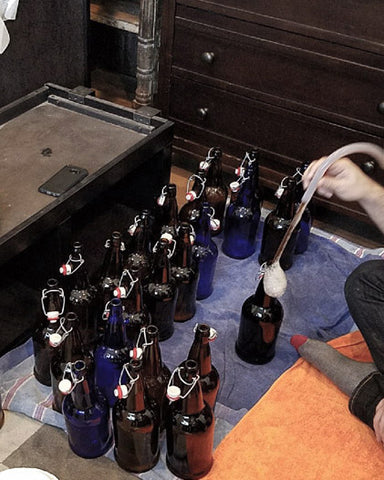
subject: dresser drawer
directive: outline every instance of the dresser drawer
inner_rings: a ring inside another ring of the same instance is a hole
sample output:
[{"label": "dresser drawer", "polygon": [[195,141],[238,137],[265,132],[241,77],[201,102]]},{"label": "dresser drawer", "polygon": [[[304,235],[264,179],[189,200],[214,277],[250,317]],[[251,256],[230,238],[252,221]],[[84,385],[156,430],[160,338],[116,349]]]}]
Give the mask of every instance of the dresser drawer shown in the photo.
[{"label": "dresser drawer", "polygon": [[300,162],[311,160],[330,153],[341,146],[358,141],[365,141],[382,145],[382,138],[335,124],[330,124],[319,119],[231,93],[196,82],[174,77],[172,77],[172,98],[170,108],[170,118],[176,121],[176,134],[181,137],[210,146],[213,135],[220,136],[223,142],[236,140],[246,148],[250,146],[259,146],[273,163],[272,167],[284,174],[289,173]]},{"label": "dresser drawer", "polygon": [[277,26],[294,31],[311,31],[311,35],[320,38],[334,34],[336,41],[356,43],[356,39],[370,43],[372,48],[376,48],[374,43],[384,43],[382,20],[384,16],[384,4],[382,0],[371,0],[367,1],[359,0],[288,0],[181,0],[177,3],[203,8],[221,13],[221,14]]},{"label": "dresser drawer", "polygon": [[[384,57],[379,58],[382,68],[377,68],[307,49],[306,37],[287,35],[285,44],[259,37],[255,25],[253,35],[245,35],[233,29],[233,22],[230,31],[211,25],[202,24],[178,17],[175,26],[175,36],[173,58],[173,70],[185,70],[197,76],[204,76],[204,82],[221,87],[220,83],[225,82],[224,88],[229,91],[239,91],[239,87],[248,90],[243,93],[248,96],[268,102],[282,101],[286,107],[334,121],[338,116],[383,128],[384,116],[377,111],[378,106],[384,99]],[[369,126],[362,125],[363,129],[379,135],[380,130],[375,131]],[[321,48],[325,50],[322,42]]]}]

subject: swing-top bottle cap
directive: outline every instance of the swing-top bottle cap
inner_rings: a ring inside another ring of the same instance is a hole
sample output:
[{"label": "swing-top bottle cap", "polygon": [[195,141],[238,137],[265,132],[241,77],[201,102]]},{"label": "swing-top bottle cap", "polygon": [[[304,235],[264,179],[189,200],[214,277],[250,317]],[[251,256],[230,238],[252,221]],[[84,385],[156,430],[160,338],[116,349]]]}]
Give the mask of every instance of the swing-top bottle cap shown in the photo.
[{"label": "swing-top bottle cap", "polygon": [[210,166],[210,162],[209,162],[205,160],[204,160],[199,163],[199,168],[200,170],[204,170],[204,171],[208,170],[209,166]]},{"label": "swing-top bottle cap", "polygon": [[215,218],[212,218],[210,222],[210,226],[211,230],[216,231],[220,228],[220,220]]},{"label": "swing-top bottle cap", "polygon": [[234,181],[230,183],[230,187],[231,191],[235,193],[239,191],[240,187],[240,183],[238,181]]},{"label": "swing-top bottle cap", "polygon": [[113,293],[115,297],[120,298],[126,298],[127,296],[127,291],[125,287],[117,287],[114,291]]},{"label": "swing-top bottle cap", "polygon": [[214,341],[217,337],[217,331],[213,328],[211,327],[209,331],[209,341]]},{"label": "swing-top bottle cap", "polygon": [[72,267],[71,265],[67,263],[62,265],[59,270],[62,275],[67,276],[65,275],[70,275],[72,272]]},{"label": "swing-top bottle cap", "polygon": [[62,336],[61,335],[57,333],[54,333],[49,336],[49,342],[50,346],[55,347],[56,347],[60,344],[62,340]]},{"label": "swing-top bottle cap", "polygon": [[190,202],[196,199],[197,197],[197,195],[195,191],[193,190],[187,192],[185,197],[188,202]]},{"label": "swing-top bottle cap", "polygon": [[245,168],[240,166],[235,169],[235,174],[238,176],[242,176],[244,173]]},{"label": "swing-top bottle cap", "polygon": [[166,394],[167,398],[171,401],[175,401],[179,399],[181,394],[181,391],[179,387],[175,385],[169,385],[167,388],[167,392]]},{"label": "swing-top bottle cap", "polygon": [[114,390],[114,394],[118,399],[127,398],[128,394],[128,389],[127,385],[123,385],[118,385]]},{"label": "swing-top bottle cap", "polygon": [[59,381],[58,387],[61,393],[65,395],[67,395],[71,392],[72,386],[72,382],[68,379],[63,378],[60,382]]},{"label": "swing-top bottle cap", "polygon": [[161,240],[165,240],[169,242],[170,243],[173,239],[172,235],[169,233],[166,232],[162,234],[160,238]]},{"label": "swing-top bottle cap", "polygon": [[59,318],[59,312],[57,311],[50,311],[48,312],[47,313],[47,318],[49,322],[54,322],[58,320]]},{"label": "swing-top bottle cap", "polygon": [[129,352],[130,358],[135,359],[141,359],[143,353],[143,349],[139,347],[135,347]]}]

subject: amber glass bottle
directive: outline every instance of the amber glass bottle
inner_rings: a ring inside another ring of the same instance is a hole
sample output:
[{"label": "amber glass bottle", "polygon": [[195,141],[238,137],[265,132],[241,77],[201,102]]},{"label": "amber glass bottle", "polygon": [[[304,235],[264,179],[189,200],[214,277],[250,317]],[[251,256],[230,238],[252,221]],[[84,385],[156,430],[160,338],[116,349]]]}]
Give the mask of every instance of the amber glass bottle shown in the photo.
[{"label": "amber glass bottle", "polygon": [[51,380],[53,395],[53,409],[61,413],[62,411],[63,395],[58,386],[65,375],[66,366],[70,363],[74,363],[78,360],[84,360],[86,365],[87,373],[92,380],[94,373],[94,362],[93,357],[83,344],[79,327],[79,321],[77,315],[73,312],[68,312],[65,317],[58,330],[50,336],[50,342],[54,347],[51,362]]},{"label": "amber glass bottle", "polygon": [[153,235],[151,223],[151,218],[149,210],[143,210],[140,215],[137,216],[133,225],[129,229],[132,240],[130,243],[130,249],[124,267],[131,271],[136,268],[143,284],[147,282],[151,267],[153,240]]},{"label": "amber glass bottle", "polygon": [[97,306],[96,302],[97,294],[97,288],[90,283],[86,266],[83,254],[83,246],[80,241],[74,242],[72,251],[66,264],[62,265],[59,272],[69,281],[67,310],[75,312],[79,319],[79,326],[84,345],[93,351],[97,340]]},{"label": "amber glass bottle", "polygon": [[241,359],[252,364],[264,364],[272,360],[275,354],[275,347],[277,338],[284,315],[283,308],[278,299],[268,296],[265,292],[263,278],[261,278],[259,282],[255,293],[245,300],[242,307],[239,330],[236,346],[236,352]]},{"label": "amber glass bottle", "polygon": [[[103,264],[100,271],[98,281],[98,319],[102,318],[106,306],[113,297],[113,292],[119,283],[124,266],[124,260],[123,253],[125,250],[125,246],[122,240],[122,234],[118,231],[114,231],[110,239],[107,239],[105,246],[106,250],[105,252]],[[103,330],[101,327],[101,334]]]},{"label": "amber glass bottle", "polygon": [[[276,208],[269,213],[265,219],[263,233],[261,248],[259,256],[259,261],[260,265],[268,261],[272,261],[277,250],[288,228],[295,213],[296,187],[296,180],[292,177],[287,177],[283,182],[283,192],[277,203]],[[280,264],[283,270],[287,270],[292,266],[297,237],[301,227],[298,225],[293,232],[280,260]]]},{"label": "amber glass bottle", "polygon": [[145,392],[142,371],[142,365],[140,360],[132,359],[127,366],[127,371],[129,382],[124,385],[119,385],[115,392],[118,399],[114,405],[112,414],[114,430],[115,444],[114,450],[115,458],[119,466],[125,470],[132,472],[139,473],[147,471],[154,467],[158,461],[160,452],[159,447],[159,436],[160,432],[159,421],[152,409]]},{"label": "amber glass bottle", "polygon": [[147,307],[144,302],[143,288],[142,286],[139,266],[135,264],[130,270],[126,269],[123,272],[119,286],[114,291],[114,296],[121,299],[123,310],[122,316],[123,315],[128,347],[131,348],[135,346],[141,328],[150,324],[151,322],[151,316]]},{"label": "amber glass bottle", "polygon": [[171,401],[166,421],[167,447],[166,463],[170,471],[175,475],[183,479],[197,479],[206,475],[211,468],[213,461],[212,453],[213,451],[214,419],[211,407],[204,401],[198,374],[198,365],[196,361],[188,359],[175,370],[173,377],[178,377],[174,385],[168,386],[168,397]]},{"label": "amber glass bottle", "polygon": [[150,325],[142,329],[143,335],[147,341],[142,345],[143,351],[142,355],[143,371],[143,376],[145,387],[148,397],[156,402],[159,410],[160,424],[162,430],[165,425],[165,417],[167,405],[166,392],[171,373],[168,367],[163,363],[160,349],[158,329],[155,325]]},{"label": "amber glass bottle", "polygon": [[47,282],[47,287],[43,289],[41,301],[44,318],[32,335],[34,355],[34,376],[40,383],[47,386],[51,386],[51,382],[50,365],[53,353],[53,347],[49,344],[50,335],[54,333],[58,330],[60,323],[60,317],[64,314],[65,300],[64,290],[59,287],[59,283],[57,279],[51,278]]},{"label": "amber glass bottle", "polygon": [[192,250],[192,241],[193,235],[191,225],[182,221],[178,230],[175,252],[171,260],[171,275],[175,280],[178,290],[178,294],[174,321],[183,322],[190,319],[195,315],[196,309],[196,299],[199,276],[198,264]]},{"label": "amber glass bottle", "polygon": [[166,340],[172,336],[174,332],[174,319],[178,292],[176,284],[174,280],[171,276],[170,262],[169,258],[170,244],[165,238],[161,238],[156,247],[152,273],[151,274],[149,283],[144,288],[144,299],[149,311],[151,315],[152,323],[158,327],[160,341]]},{"label": "amber glass bottle", "polygon": [[222,231],[224,223],[224,215],[226,203],[228,195],[228,188],[224,181],[222,166],[222,150],[218,147],[214,147],[209,150],[208,158],[210,158],[210,163],[207,172],[205,191],[206,200],[214,209],[215,213],[215,217],[219,220],[220,224],[219,228],[212,231],[213,236],[218,235]]},{"label": "amber glass bottle", "polygon": [[[179,222],[186,222],[190,224],[195,228],[199,219],[201,207],[203,202],[206,201],[205,190],[206,178],[206,174],[205,170],[198,170],[195,174],[191,175],[188,180],[186,198],[187,202],[181,207],[179,214]],[[189,186],[192,181],[194,182],[190,190]]]},{"label": "amber glass bottle", "polygon": [[201,385],[204,400],[214,409],[219,388],[220,382],[219,375],[216,367],[212,364],[211,357],[210,343],[216,338],[216,331],[205,324],[197,324],[195,327],[195,337],[189,352],[188,358],[196,361],[199,367],[199,381]]}]

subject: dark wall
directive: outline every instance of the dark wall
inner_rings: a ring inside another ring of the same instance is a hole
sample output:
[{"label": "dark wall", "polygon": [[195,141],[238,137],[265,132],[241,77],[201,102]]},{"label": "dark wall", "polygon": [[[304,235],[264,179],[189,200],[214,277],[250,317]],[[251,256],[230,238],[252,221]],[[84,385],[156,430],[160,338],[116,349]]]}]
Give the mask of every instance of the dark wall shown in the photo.
[{"label": "dark wall", "polygon": [[88,62],[89,0],[21,0],[19,4],[16,20],[5,21],[10,35],[10,45],[0,57],[0,106],[7,104],[49,82],[70,88],[80,85],[89,85],[88,72]]}]

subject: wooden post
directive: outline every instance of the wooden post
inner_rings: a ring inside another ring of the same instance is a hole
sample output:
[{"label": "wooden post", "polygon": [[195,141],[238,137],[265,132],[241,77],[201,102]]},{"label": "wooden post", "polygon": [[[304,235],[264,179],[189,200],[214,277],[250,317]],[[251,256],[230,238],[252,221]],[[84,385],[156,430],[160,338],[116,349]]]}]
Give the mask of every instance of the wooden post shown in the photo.
[{"label": "wooden post", "polygon": [[157,90],[158,60],[158,55],[160,40],[160,34],[159,30],[160,20],[160,0],[140,0],[140,11],[137,56],[137,85],[134,103],[136,108],[143,106],[152,105],[153,97]]}]

